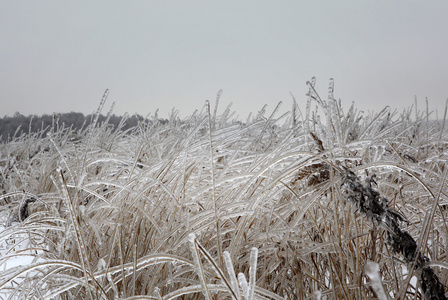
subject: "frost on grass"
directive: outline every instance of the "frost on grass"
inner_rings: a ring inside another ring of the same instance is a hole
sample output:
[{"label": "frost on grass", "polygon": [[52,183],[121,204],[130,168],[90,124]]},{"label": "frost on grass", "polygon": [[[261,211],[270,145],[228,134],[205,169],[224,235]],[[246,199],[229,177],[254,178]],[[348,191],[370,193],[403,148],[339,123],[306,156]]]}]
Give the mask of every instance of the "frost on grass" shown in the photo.
[{"label": "frost on grass", "polygon": [[351,170],[345,169],[343,184],[343,193],[345,200],[354,203],[358,210],[366,215],[374,224],[385,228],[387,237],[386,241],[394,253],[400,253],[410,268],[415,268],[423,291],[424,296],[428,299],[446,299],[444,288],[438,277],[428,265],[429,257],[425,256],[418,250],[417,243],[408,232],[401,229],[402,216],[392,209],[388,208],[388,200],[380,197],[380,193],[371,188],[370,179],[367,185],[362,185],[358,177]]},{"label": "frost on grass", "polygon": [[366,275],[368,276],[370,280],[370,284],[372,288],[379,300],[388,300],[388,298],[383,286],[381,278],[380,273],[379,265],[376,263],[371,261],[367,261],[369,262],[366,262],[365,271]]},{"label": "frost on grass", "polygon": [[[208,103],[183,120],[173,111],[168,120],[162,120],[155,114],[139,121],[137,126],[124,130],[125,117],[118,129],[96,117],[92,125],[76,131],[55,119],[48,135],[41,133],[24,134],[0,145],[0,222],[5,225],[0,231],[0,297],[20,299],[114,299],[118,298],[183,299],[250,299],[370,299],[375,296],[367,281],[366,265],[371,260],[379,265],[383,288],[389,295],[403,299],[443,298],[448,278],[447,258],[448,230],[446,224],[448,202],[444,177],[448,155],[448,143],[445,120],[436,121],[435,116],[412,107],[399,114],[387,107],[375,113],[362,113],[353,104],[346,109],[334,95],[334,82],[329,83],[329,97],[320,97],[314,78],[308,85],[310,90],[306,98],[306,110],[301,112],[294,98],[291,111],[281,115],[278,106],[271,111],[266,106],[242,121],[231,112],[230,106],[220,108],[218,94],[213,109]],[[96,115],[105,107],[106,93]],[[411,273],[415,273],[420,280],[413,282]]]}]

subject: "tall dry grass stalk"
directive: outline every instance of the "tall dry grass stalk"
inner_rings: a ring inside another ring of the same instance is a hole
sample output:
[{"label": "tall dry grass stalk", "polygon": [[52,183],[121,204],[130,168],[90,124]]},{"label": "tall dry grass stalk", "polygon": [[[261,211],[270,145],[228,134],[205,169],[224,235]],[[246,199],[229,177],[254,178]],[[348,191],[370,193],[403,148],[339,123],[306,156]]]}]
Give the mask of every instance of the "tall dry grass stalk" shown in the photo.
[{"label": "tall dry grass stalk", "polygon": [[[222,114],[218,113],[219,92],[214,110],[208,104],[182,121],[174,110],[168,122],[161,122],[155,114],[127,132],[96,121],[90,127],[77,131],[55,122],[48,136],[30,133],[0,145],[0,216],[5,227],[0,233],[1,258],[0,297],[15,299],[292,299],[373,299],[374,291],[385,291],[390,299],[444,299],[448,276],[447,181],[448,139],[444,122],[433,121],[428,110],[422,113],[415,106],[398,115],[387,107],[377,113],[361,113],[352,105],[346,111],[334,97],[334,84],[331,80],[328,99],[319,97],[314,78],[309,84],[306,111],[302,115],[295,101],[291,112],[277,116],[278,107],[269,115],[264,108],[244,123],[233,119],[229,105]],[[25,202],[28,214],[26,218],[10,219],[13,210],[19,211]],[[411,248],[400,246],[404,239],[394,243],[397,232],[405,237]],[[372,277],[368,267],[371,262],[378,266]],[[107,96],[106,91],[97,114],[101,112]]]}]

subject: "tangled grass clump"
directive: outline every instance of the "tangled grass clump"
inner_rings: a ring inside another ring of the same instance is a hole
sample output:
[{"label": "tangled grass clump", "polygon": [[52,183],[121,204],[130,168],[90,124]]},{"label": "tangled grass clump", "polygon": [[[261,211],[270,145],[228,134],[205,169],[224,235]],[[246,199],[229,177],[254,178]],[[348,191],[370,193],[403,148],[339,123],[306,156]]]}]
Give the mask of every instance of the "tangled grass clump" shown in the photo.
[{"label": "tangled grass clump", "polygon": [[[448,281],[447,174],[448,144],[445,121],[433,120],[429,111],[419,112],[415,106],[398,115],[387,107],[376,114],[358,112],[353,105],[346,111],[333,95],[333,84],[331,80],[328,100],[321,99],[316,91],[314,78],[309,84],[306,111],[301,113],[294,99],[292,111],[277,117],[278,107],[268,116],[265,108],[244,123],[232,118],[230,106],[218,115],[218,97],[213,112],[209,103],[182,121],[174,111],[167,122],[160,122],[156,116],[142,120],[136,127],[124,130],[93,120],[89,127],[77,131],[56,122],[46,137],[36,132],[20,136],[0,146],[0,218],[4,227],[0,234],[0,297],[15,299],[254,299],[371,299],[376,293],[379,299],[444,299]],[[26,218],[11,219],[14,210]],[[100,114],[105,102],[104,97],[96,114]]]}]

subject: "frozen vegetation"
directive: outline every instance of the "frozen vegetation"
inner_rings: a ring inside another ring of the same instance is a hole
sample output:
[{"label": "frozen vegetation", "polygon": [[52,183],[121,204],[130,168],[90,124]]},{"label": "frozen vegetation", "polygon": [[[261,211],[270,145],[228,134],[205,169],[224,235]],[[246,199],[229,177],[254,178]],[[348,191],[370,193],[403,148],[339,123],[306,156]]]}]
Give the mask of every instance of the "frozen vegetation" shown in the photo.
[{"label": "frozen vegetation", "polygon": [[299,111],[295,98],[289,113],[280,115],[277,108],[270,113],[265,108],[244,120],[235,120],[229,106],[221,110],[218,99],[212,105],[208,103],[187,118],[181,120],[174,111],[167,122],[161,122],[156,115],[141,119],[136,126],[123,130],[125,118],[118,127],[97,119],[107,99],[102,100],[89,126],[76,130],[56,122],[43,134],[31,132],[0,144],[0,298],[23,299],[305,299],[446,299],[448,279],[448,209],[447,180],[448,138],[445,126],[446,110],[440,122],[428,108],[420,112],[414,104],[400,114],[387,107],[374,113],[359,112],[354,105],[345,107],[333,98],[333,81],[325,99],[317,94],[314,78],[309,86],[305,110]]}]

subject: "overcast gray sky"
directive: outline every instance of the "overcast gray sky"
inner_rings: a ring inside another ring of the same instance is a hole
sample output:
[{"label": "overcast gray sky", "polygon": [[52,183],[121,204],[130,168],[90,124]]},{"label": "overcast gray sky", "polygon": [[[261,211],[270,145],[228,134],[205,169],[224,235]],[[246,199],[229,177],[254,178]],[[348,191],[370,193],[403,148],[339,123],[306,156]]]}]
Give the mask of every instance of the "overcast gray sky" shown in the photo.
[{"label": "overcast gray sky", "polygon": [[105,112],[115,100],[115,114],[127,112],[145,115],[159,108],[159,115],[166,118],[173,106],[185,117],[201,107],[208,98],[214,103],[217,92],[222,89],[221,110],[231,102],[238,115],[244,118],[251,112],[257,112],[266,103],[271,112],[279,101],[283,101],[283,109],[290,109],[292,102],[289,91],[303,104],[307,90],[306,83],[314,75],[317,79],[317,89],[326,99],[329,77],[335,79],[335,98],[341,98],[347,109],[353,100],[360,109],[378,111],[387,105],[400,110],[413,104],[415,94],[422,110],[425,106],[425,97],[429,97],[430,109],[438,109],[441,117],[448,94],[448,0],[304,1],[294,0],[258,1],[122,1],[0,0],[0,117],[20,112],[24,115],[76,111],[87,113],[95,111],[106,88],[111,89],[105,108]]}]

